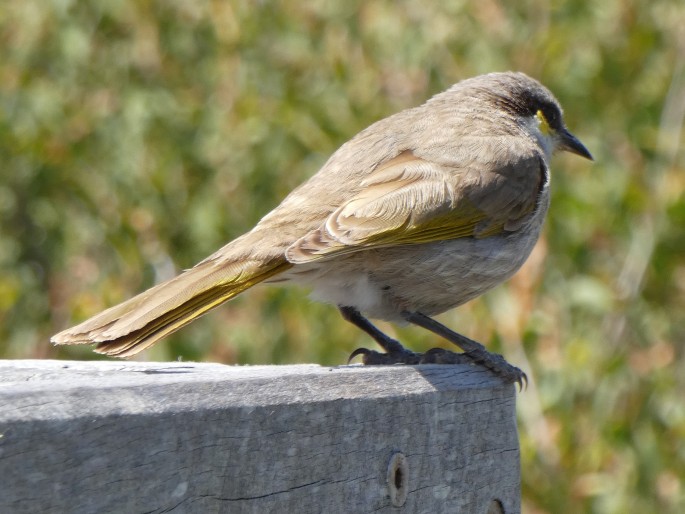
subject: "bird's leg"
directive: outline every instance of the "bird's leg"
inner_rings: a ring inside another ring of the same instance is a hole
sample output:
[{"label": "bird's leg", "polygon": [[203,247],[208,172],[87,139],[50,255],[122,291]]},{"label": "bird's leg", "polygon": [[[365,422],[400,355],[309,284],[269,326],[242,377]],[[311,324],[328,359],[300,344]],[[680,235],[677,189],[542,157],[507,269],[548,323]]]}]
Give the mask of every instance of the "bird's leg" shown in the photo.
[{"label": "bird's leg", "polygon": [[384,353],[358,347],[350,356],[348,362],[361,354],[364,365],[411,364],[454,364],[475,363],[480,364],[490,369],[503,378],[517,383],[521,386],[527,382],[527,377],[521,370],[507,363],[501,355],[488,352],[483,345],[453,331],[429,317],[419,313],[402,313],[403,318],[412,323],[427,329],[437,334],[460,347],[465,353],[457,353],[441,348],[434,348],[422,354],[413,352],[403,347],[399,342],[382,332],[353,307],[339,307],[342,317],[352,323],[372,337],[385,351]]},{"label": "bird's leg", "polygon": [[452,330],[431,318],[418,312],[405,312],[401,315],[406,321],[424,328],[446,339],[461,348],[466,356],[473,362],[484,366],[491,370],[496,374],[508,381],[517,383],[521,388],[527,384],[527,376],[523,371],[507,362],[501,355],[488,352],[483,345]]},{"label": "bird's leg", "polygon": [[419,364],[421,355],[410,351],[403,347],[400,342],[390,337],[381,331],[362,315],[356,308],[347,306],[339,306],[339,309],[344,319],[352,323],[373,338],[385,351],[385,354],[364,348],[357,348],[349,357],[348,362],[357,356],[362,355],[362,362],[367,365],[392,364]]},{"label": "bird's leg", "polygon": [[390,337],[378,329],[355,308],[346,306],[339,309],[344,319],[352,323],[369,335],[384,349],[385,353],[378,352],[364,348],[358,348],[350,355],[348,362],[357,356],[362,355],[362,362],[366,365],[413,364],[460,364],[469,363],[473,360],[464,354],[438,348],[434,348],[422,354],[413,352],[403,347],[400,342]]}]

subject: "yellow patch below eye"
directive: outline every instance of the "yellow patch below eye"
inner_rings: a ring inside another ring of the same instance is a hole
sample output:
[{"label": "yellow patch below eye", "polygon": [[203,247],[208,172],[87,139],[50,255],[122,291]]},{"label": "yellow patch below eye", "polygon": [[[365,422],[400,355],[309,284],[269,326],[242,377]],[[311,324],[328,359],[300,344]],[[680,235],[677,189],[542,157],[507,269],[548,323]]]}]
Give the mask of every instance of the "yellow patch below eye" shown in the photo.
[{"label": "yellow patch below eye", "polygon": [[546,118],[541,110],[536,111],[536,116],[538,119],[540,124],[539,127],[540,131],[545,135],[549,135],[551,131],[551,129],[548,123]]}]

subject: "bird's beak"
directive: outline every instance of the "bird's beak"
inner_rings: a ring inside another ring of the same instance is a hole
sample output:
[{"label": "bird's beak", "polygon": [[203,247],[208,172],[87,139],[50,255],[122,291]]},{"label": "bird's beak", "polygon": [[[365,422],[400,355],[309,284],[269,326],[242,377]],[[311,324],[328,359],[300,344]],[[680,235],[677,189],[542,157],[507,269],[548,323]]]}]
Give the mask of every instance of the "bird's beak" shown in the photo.
[{"label": "bird's beak", "polygon": [[557,148],[562,151],[567,151],[575,154],[590,160],[594,160],[591,154],[579,139],[577,138],[567,130],[564,128],[558,131],[558,143]]}]

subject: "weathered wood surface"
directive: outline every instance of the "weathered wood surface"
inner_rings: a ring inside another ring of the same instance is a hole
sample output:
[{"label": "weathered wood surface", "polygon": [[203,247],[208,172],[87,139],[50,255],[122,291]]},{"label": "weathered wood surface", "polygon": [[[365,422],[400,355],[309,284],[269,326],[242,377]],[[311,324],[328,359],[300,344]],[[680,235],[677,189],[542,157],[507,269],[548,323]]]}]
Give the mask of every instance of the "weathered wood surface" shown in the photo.
[{"label": "weathered wood surface", "polygon": [[0,512],[123,513],[199,512],[310,513],[404,512],[411,513],[495,513],[498,500],[506,514],[520,512],[519,451],[515,418],[515,388],[477,367],[467,365],[374,367],[348,366],[326,368],[313,365],[234,367],[215,364],[35,361],[0,361]]}]

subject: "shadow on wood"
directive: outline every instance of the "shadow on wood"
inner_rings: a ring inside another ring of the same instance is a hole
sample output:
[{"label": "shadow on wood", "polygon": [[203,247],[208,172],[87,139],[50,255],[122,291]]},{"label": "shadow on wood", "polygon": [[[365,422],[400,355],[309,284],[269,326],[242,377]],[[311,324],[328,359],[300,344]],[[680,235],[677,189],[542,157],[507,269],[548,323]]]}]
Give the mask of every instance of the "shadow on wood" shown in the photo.
[{"label": "shadow on wood", "polygon": [[515,417],[515,389],[479,367],[464,365],[435,365],[376,367],[347,366],[328,368],[311,365],[285,366],[224,366],[219,364],[37,361],[0,361],[0,513],[68,512],[72,513],[113,512],[254,512],[341,513],[358,512],[457,513],[520,512],[519,450]]}]

